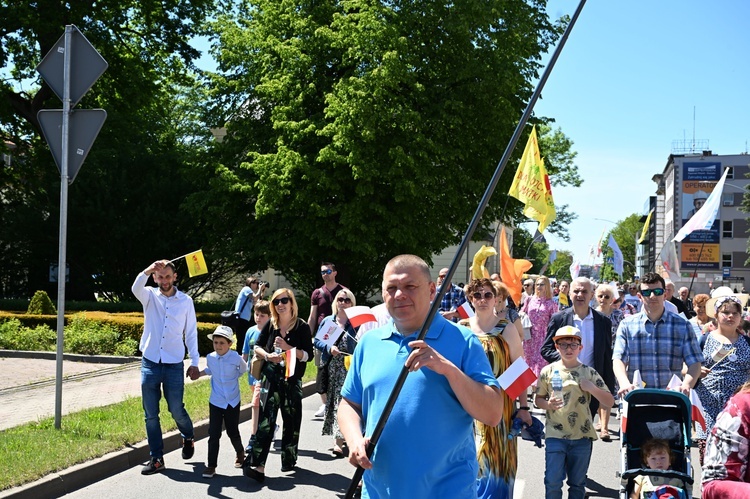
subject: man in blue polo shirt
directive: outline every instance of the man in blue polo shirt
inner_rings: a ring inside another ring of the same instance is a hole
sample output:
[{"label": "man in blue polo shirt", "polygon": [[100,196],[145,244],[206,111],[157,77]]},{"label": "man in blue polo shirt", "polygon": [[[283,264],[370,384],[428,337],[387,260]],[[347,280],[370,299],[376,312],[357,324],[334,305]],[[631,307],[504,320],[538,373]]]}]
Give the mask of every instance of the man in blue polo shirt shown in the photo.
[{"label": "man in blue polo shirt", "polygon": [[[477,419],[492,427],[498,424],[504,411],[502,394],[479,340],[468,330],[437,315],[430,326],[424,341],[415,340],[436,293],[436,286],[431,280],[428,265],[415,255],[400,255],[390,261],[384,271],[382,295],[392,321],[362,337],[353,358],[341,395],[338,416],[339,425],[349,447],[351,465],[365,467],[363,497],[377,498],[386,497],[431,498],[437,497],[475,498],[478,468],[473,431],[473,420]],[[365,448],[404,364],[411,370],[372,456],[368,458]]]}]

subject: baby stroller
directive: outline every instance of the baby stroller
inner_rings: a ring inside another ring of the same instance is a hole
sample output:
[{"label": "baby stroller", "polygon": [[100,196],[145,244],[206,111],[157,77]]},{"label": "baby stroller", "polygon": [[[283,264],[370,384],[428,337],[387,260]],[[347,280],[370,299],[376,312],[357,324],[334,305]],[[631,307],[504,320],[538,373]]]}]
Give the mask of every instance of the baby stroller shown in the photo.
[{"label": "baby stroller", "polygon": [[[691,426],[691,404],[688,398],[680,392],[655,389],[636,389],[625,395],[621,409],[621,467],[617,475],[621,478],[620,499],[627,499],[634,488],[634,478],[640,475],[659,476],[665,478],[678,478],[684,482],[686,498],[692,497],[693,473],[690,455],[692,424]],[[674,457],[674,461],[670,470],[655,470],[647,468],[642,462],[641,445],[648,440],[653,438],[667,440]]]}]

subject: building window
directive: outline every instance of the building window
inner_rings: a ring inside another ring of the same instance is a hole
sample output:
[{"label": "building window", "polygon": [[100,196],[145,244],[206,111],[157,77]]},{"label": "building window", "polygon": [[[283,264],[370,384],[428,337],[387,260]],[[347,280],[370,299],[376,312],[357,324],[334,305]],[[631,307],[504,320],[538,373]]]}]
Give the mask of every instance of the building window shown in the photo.
[{"label": "building window", "polygon": [[734,168],[733,166],[729,166],[728,168],[727,166],[727,179],[734,179]]},{"label": "building window", "polygon": [[722,237],[725,238],[733,238],[733,221],[723,221],[722,224]]},{"label": "building window", "polygon": [[727,268],[731,268],[732,266],[732,254],[730,253],[722,253],[722,267]]},{"label": "building window", "polygon": [[734,206],[734,194],[732,193],[723,193],[722,196],[722,202],[723,206]]}]

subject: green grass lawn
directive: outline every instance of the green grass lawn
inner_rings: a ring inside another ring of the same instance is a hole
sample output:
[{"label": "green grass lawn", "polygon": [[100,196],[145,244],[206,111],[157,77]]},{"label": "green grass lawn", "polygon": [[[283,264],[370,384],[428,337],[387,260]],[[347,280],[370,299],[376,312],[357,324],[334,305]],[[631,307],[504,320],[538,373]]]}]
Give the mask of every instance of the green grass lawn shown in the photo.
[{"label": "green grass lawn", "polygon": [[[5,430],[0,433],[0,491],[36,480],[46,475],[143,441],[146,437],[144,418],[140,397],[134,397],[120,403],[73,413],[62,417],[60,430],[55,430],[53,417]],[[209,417],[208,401],[210,392],[209,378],[185,385],[184,404],[194,423]],[[163,398],[161,404],[161,414],[167,416],[161,418],[162,429],[165,433],[177,428],[169,413]],[[253,392],[243,377],[240,381],[242,405],[250,403]],[[303,383],[314,380],[317,371],[312,362],[307,365]]]}]

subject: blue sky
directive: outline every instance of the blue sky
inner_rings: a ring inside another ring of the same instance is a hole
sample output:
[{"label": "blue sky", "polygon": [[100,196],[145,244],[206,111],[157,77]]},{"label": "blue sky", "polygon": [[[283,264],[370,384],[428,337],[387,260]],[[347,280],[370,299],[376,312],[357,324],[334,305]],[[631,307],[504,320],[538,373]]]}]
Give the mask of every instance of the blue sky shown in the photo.
[{"label": "blue sky", "polygon": [[[552,249],[571,251],[582,264],[589,263],[588,249],[597,242],[603,231],[612,229],[614,224],[596,218],[619,221],[636,212],[642,212],[648,197],[656,192],[652,176],[663,171],[675,140],[687,139],[689,147],[693,137],[693,113],[695,107],[695,139],[708,139],[710,148],[715,154],[739,154],[747,151],[750,140],[750,70],[748,66],[748,48],[747,21],[750,17],[750,2],[739,0],[700,1],[696,0],[588,0],[535,108],[535,115],[554,118],[558,127],[573,140],[578,156],[575,160],[584,183],[580,188],[555,188],[553,194],[556,205],[568,204],[570,210],[580,215],[569,227],[571,239],[568,243],[552,235],[546,235]],[[551,0],[547,8],[550,16],[573,15],[578,1]],[[523,225],[531,231],[536,227],[534,223]]]}]

